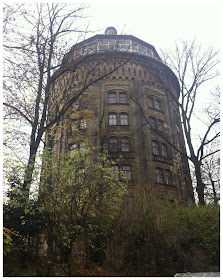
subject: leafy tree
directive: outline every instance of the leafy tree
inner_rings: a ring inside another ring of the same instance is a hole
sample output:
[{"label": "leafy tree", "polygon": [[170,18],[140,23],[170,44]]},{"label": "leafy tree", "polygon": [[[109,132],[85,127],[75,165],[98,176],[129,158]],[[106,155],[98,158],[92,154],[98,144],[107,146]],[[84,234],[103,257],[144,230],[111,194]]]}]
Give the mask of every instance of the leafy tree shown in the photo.
[{"label": "leafy tree", "polygon": [[10,233],[10,230],[4,227],[3,228],[3,245],[4,243],[3,251],[4,255],[6,255],[10,252],[11,248],[10,248],[12,244],[12,239],[10,235],[11,231]]},{"label": "leafy tree", "polygon": [[[105,154],[100,154],[93,148],[86,147],[84,150],[71,151],[67,153],[62,153],[57,157],[52,151],[44,150],[44,163],[42,173],[42,182],[40,190],[40,201],[42,202],[44,210],[47,214],[48,220],[48,241],[52,243],[52,240],[56,241],[56,246],[60,251],[62,260],[72,264],[75,253],[82,251],[78,247],[84,239],[84,250],[87,250],[86,255],[87,259],[91,253],[97,261],[102,260],[105,248],[105,244],[110,230],[111,221],[114,219],[121,204],[123,195],[126,194],[126,187],[124,175],[117,171],[114,175],[114,171],[110,167],[111,163]],[[120,182],[119,175],[123,178]],[[50,251],[55,257],[55,252]],[[50,249],[54,248],[51,243]]]},{"label": "leafy tree", "polygon": [[[22,153],[27,152],[27,156],[23,162],[24,170],[22,181],[22,187],[24,192],[28,196],[30,191],[30,187],[33,180],[33,174],[37,157],[37,152],[39,148],[45,132],[50,130],[61,121],[62,117],[66,114],[76,100],[91,86],[112,73],[121,65],[121,61],[115,60],[113,69],[109,72],[96,76],[94,72],[103,59],[98,62],[89,65],[84,77],[82,77],[82,72],[84,65],[90,61],[93,54],[84,56],[70,61],[65,60],[63,56],[69,52],[71,45],[74,40],[84,39],[86,32],[84,25],[84,14],[87,5],[79,4],[55,4],[42,3],[34,5],[22,4],[5,5],[4,10],[4,89],[5,93],[4,98],[4,119],[7,125],[11,126],[8,130],[8,138],[19,141],[22,146]],[[56,110],[48,105],[53,101],[54,82],[60,80],[63,84],[63,89],[55,102],[57,105]],[[73,82],[78,76],[81,82],[77,88],[73,89]],[[18,145],[14,143],[10,149],[15,149],[18,156]],[[5,146],[10,146],[12,142],[4,141]],[[12,121],[18,125],[13,127]],[[50,107],[53,111],[48,111]]]}]

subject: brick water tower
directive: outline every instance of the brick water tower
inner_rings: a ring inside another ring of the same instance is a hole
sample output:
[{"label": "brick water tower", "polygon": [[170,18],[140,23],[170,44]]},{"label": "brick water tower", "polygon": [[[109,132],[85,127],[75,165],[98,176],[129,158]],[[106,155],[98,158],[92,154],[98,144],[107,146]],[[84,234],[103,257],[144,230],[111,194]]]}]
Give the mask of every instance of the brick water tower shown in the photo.
[{"label": "brick water tower", "polygon": [[[158,197],[172,201],[194,202],[194,198],[188,162],[179,150],[186,152],[179,110],[173,99],[179,97],[179,84],[175,75],[161,60],[155,48],[151,45],[131,35],[118,35],[115,27],[108,27],[104,34],[96,35],[79,43],[75,44],[63,59],[63,65],[68,66],[73,70],[66,72],[63,67],[57,71],[64,71],[63,78],[55,80],[52,89],[52,94],[48,114],[49,118],[61,104],[57,104],[58,96],[63,96],[64,103],[69,96],[80,94],[81,88],[86,88],[69,109],[67,114],[59,124],[54,142],[54,149],[58,154],[62,151],[67,150],[83,149],[87,143],[99,148],[100,152],[107,150],[113,163],[112,167],[114,171],[118,169],[123,170],[128,179],[129,193],[137,191],[138,186],[143,186],[154,191]],[[67,124],[66,129],[59,129],[62,122]],[[49,144],[49,138],[46,133],[46,138]],[[121,156],[121,161],[116,160]]]}]

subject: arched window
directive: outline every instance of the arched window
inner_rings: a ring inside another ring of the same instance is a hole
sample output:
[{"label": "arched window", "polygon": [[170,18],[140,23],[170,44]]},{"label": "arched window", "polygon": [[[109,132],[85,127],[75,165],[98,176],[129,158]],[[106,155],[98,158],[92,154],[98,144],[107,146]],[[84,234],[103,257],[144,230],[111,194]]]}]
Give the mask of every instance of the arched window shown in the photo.
[{"label": "arched window", "polygon": [[124,152],[129,152],[130,150],[130,142],[129,138],[125,137],[122,137],[121,140],[121,151]]},{"label": "arched window", "polygon": [[128,114],[126,113],[121,113],[120,116],[120,125],[129,125],[129,123]]},{"label": "arched window", "polygon": [[117,125],[117,114],[115,113],[109,113],[109,124],[110,126]]},{"label": "arched window", "polygon": [[156,168],[156,182],[162,184],[164,183],[163,176],[163,170],[160,168]]},{"label": "arched window", "polygon": [[110,138],[109,139],[109,147],[108,148],[110,153],[113,153],[118,151],[118,141],[116,137],[112,137]]}]

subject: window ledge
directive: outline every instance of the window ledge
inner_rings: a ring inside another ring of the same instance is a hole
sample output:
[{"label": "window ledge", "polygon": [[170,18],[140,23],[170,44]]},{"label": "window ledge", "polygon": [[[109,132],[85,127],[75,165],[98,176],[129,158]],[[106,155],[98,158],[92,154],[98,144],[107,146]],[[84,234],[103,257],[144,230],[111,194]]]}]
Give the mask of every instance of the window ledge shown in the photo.
[{"label": "window ledge", "polygon": [[162,162],[168,164],[173,165],[173,158],[164,157],[159,155],[152,154],[153,158],[153,161]]},{"label": "window ledge", "polygon": [[125,158],[130,158],[130,157],[132,158],[133,151],[123,152],[125,151],[115,151],[117,152],[108,151],[109,156],[113,158],[117,158],[121,156],[123,156]]},{"label": "window ledge", "polygon": [[161,113],[164,114],[164,111],[163,110],[155,109],[157,108],[148,107],[149,110],[153,110]]},{"label": "window ledge", "polygon": [[176,188],[176,186],[174,185],[168,185],[170,184],[156,182],[157,185],[162,186],[174,188]]},{"label": "window ledge", "polygon": [[126,129],[130,129],[130,125],[108,125],[109,128],[117,129],[118,128]]},{"label": "window ledge", "polygon": [[107,105],[129,105],[129,103],[107,103]]}]

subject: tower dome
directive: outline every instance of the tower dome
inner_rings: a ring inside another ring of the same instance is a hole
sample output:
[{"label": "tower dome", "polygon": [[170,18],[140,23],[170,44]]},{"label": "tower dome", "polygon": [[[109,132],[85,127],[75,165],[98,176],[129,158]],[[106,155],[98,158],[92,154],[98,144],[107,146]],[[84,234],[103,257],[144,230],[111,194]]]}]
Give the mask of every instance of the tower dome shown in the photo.
[{"label": "tower dome", "polygon": [[105,35],[117,35],[117,30],[113,27],[108,27],[105,31]]}]

